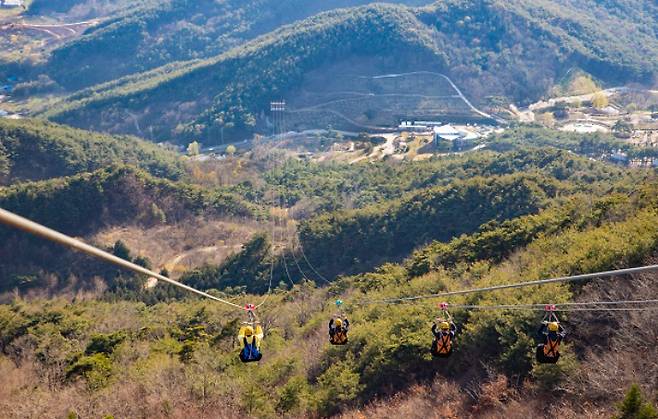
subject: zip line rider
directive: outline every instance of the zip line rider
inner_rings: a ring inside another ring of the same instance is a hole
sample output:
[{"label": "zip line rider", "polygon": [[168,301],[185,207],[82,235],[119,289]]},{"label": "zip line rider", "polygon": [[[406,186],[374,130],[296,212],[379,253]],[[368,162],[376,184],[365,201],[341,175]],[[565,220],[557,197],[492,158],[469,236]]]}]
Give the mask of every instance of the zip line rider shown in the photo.
[{"label": "zip line rider", "polygon": [[332,318],[329,322],[329,339],[331,344],[336,345],[345,345],[348,341],[348,336],[349,322],[347,318],[343,319],[339,318]]},{"label": "zip line rider", "polygon": [[566,335],[565,329],[563,328],[554,312],[556,306],[552,305],[546,308],[547,312],[538,331],[538,337],[541,343],[537,345],[536,352],[536,358],[539,363],[556,363],[560,357],[559,347]]},{"label": "zip line rider", "polygon": [[262,354],[260,349],[264,334],[262,329],[253,312],[254,308],[252,304],[245,306],[249,316],[249,321],[245,322],[246,326],[242,326],[238,334],[238,340],[241,346],[241,350],[239,356],[240,360],[245,363],[252,362],[256,362],[262,360]]},{"label": "zip line rider", "polygon": [[349,322],[347,318],[342,315],[342,309],[343,301],[339,299],[335,302],[338,312],[334,317],[330,319],[329,324],[329,340],[332,345],[344,345],[348,343],[348,338]]},{"label": "zip line rider", "polygon": [[437,318],[431,329],[432,333],[434,337],[432,343],[431,352],[434,357],[445,358],[449,357],[452,354],[454,341],[456,332],[456,326],[453,321],[451,316],[447,310],[447,304],[442,302],[441,307],[446,318]]}]

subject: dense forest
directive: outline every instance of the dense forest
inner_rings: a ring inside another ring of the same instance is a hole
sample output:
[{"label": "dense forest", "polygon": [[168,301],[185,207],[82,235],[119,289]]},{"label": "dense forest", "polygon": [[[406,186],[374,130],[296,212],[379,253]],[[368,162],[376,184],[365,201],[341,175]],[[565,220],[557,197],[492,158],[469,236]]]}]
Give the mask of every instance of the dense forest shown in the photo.
[{"label": "dense forest", "polygon": [[[85,33],[83,37],[56,49],[45,65],[49,76],[68,89],[78,89],[133,73],[145,71],[171,62],[206,58],[219,54],[278,27],[329,9],[356,6],[371,2],[367,0],[343,0],[330,2],[290,0],[284,1],[260,0],[247,2],[228,0],[207,0],[191,2],[186,0],[170,0],[163,2],[147,2],[104,22]],[[409,0],[394,2],[415,5],[429,2]],[[68,63],[73,61],[80,64],[72,69]],[[38,5],[37,13],[46,6]],[[112,51],[111,59],[107,52]]]},{"label": "dense forest", "polygon": [[[0,367],[7,384],[0,389],[0,406],[11,416],[70,416],[201,415],[258,417],[356,415],[360,411],[379,415],[392,414],[413,405],[426,416],[438,408],[431,398],[440,392],[451,404],[442,406],[448,416],[499,414],[513,417],[542,412],[559,398],[565,416],[604,416],[639,408],[652,411],[656,370],[650,312],[632,312],[598,318],[586,311],[560,315],[570,334],[558,366],[538,365],[533,359],[533,338],[540,314],[526,311],[497,312],[452,310],[460,331],[450,363],[433,361],[428,351],[435,300],[404,304],[368,304],[367,300],[377,300],[653,263],[658,255],[658,184],[654,170],[625,168],[591,159],[618,146],[610,136],[562,134],[530,127],[512,129],[491,139],[491,149],[417,162],[315,163],[286,157],[279,150],[235,156],[218,164],[241,169],[231,183],[216,186],[189,185],[204,180],[204,166],[174,158],[181,171],[178,181],[163,179],[138,168],[120,166],[98,169],[82,158],[79,174],[39,181],[24,181],[0,188],[0,206],[70,234],[92,237],[95,232],[114,226],[188,225],[191,235],[203,227],[195,217],[263,221],[261,230],[219,264],[192,268],[180,280],[239,304],[266,302],[257,312],[265,329],[264,360],[248,374],[235,355],[234,336],[244,314],[214,302],[202,301],[164,285],[147,286],[147,279],[2,227],[2,255],[9,255],[0,272],[4,304],[0,306]],[[552,286],[450,298],[450,304],[507,304],[650,298],[656,291],[657,275],[645,273],[608,288],[607,282]],[[339,349],[326,344],[325,327],[339,297],[352,324],[349,344]],[[84,147],[85,132],[45,124],[32,134],[61,141],[74,137]],[[104,248],[120,257],[156,270],[149,259],[119,241]],[[110,149],[122,150],[115,137],[104,137]],[[76,149],[63,148],[60,155],[75,159]],[[622,324],[640,330],[631,339]],[[21,383],[29,381],[30,404],[23,403],[28,391]],[[628,391],[626,407],[615,408]],[[625,373],[610,373],[623,364]],[[134,404],[135,393],[145,402]]]},{"label": "dense forest", "polygon": [[[115,166],[88,173],[37,182],[21,183],[0,189],[0,207],[24,216],[70,235],[89,235],[104,228],[125,224],[147,226],[187,222],[202,213],[205,217],[233,217],[252,218],[258,216],[258,208],[240,197],[227,191],[210,191],[184,183],[157,178],[129,166]],[[97,271],[89,270],[84,258],[66,256],[69,252],[65,249],[19,233],[2,226],[0,232],[3,263],[0,267],[0,291],[6,291],[18,286],[24,290],[44,285],[43,277],[47,271],[62,281],[60,287],[65,286],[70,276],[74,275],[83,281],[98,276]]]},{"label": "dense forest", "polygon": [[[174,64],[87,89],[72,96],[44,114],[51,119],[76,125],[114,132],[135,133],[135,117],[143,134],[176,138],[182,141],[198,138],[217,140],[219,130],[224,138],[248,135],[267,122],[262,115],[271,100],[299,86],[307,72],[352,57],[382,57],[395,50],[398,55],[395,68],[378,68],[371,71],[398,71],[411,68],[441,71],[452,75],[476,100],[493,95],[524,101],[540,98],[569,68],[580,67],[609,83],[632,81],[651,83],[657,69],[655,36],[633,20],[634,14],[623,12],[605,19],[615,19],[625,36],[607,34],[595,18],[584,16],[584,10],[563,2],[562,7],[574,12],[559,12],[553,3],[545,1],[538,7],[530,7],[524,2],[513,3],[453,1],[417,9],[395,5],[375,5],[327,12],[276,30],[211,58]],[[628,49],[640,38],[642,50]],[[600,7],[594,7],[595,16],[606,11]],[[486,37],[479,36],[486,27]]]},{"label": "dense forest", "polygon": [[[116,119],[128,110],[138,113],[143,131],[153,126],[153,135],[206,136],[209,129],[227,128],[225,134],[230,137],[232,131],[242,133],[253,131],[256,123],[256,116],[269,102],[273,95],[282,94],[300,82],[305,72],[331,59],[352,54],[366,55],[396,50],[405,46],[420,58],[430,58],[438,54],[431,37],[431,32],[418,21],[410,10],[397,6],[377,5],[322,14],[261,37],[250,43],[208,60],[190,63],[166,73],[155,70],[132,82],[108,89],[102,88],[98,94],[94,88],[48,111],[45,116],[58,121],[113,131],[132,131],[123,120]],[[331,46],[349,38],[343,49],[331,50]],[[176,112],[171,112],[172,99],[183,106],[176,106]],[[150,102],[149,112],[144,114],[142,104]]]},{"label": "dense forest", "polygon": [[91,171],[115,164],[132,164],[144,169],[153,175],[173,179],[179,178],[183,172],[182,165],[175,153],[167,151],[149,142],[134,137],[120,136],[115,137],[32,119],[15,120],[0,119],[0,183],[9,183],[24,180],[41,180]]},{"label": "dense forest", "polygon": [[[596,319],[591,313],[572,313],[562,319],[573,333],[558,366],[542,366],[532,361],[533,334],[540,318],[533,312],[515,311],[501,313],[452,310],[461,331],[456,352],[448,364],[431,361],[428,351],[432,301],[395,305],[367,305],[361,301],[476,286],[484,286],[517,280],[601,270],[653,261],[658,243],[655,180],[626,187],[635,191],[621,194],[594,221],[538,235],[518,248],[514,257],[475,261],[470,256],[455,255],[455,268],[439,265],[419,276],[407,272],[403,266],[387,265],[370,274],[342,278],[333,288],[319,289],[308,283],[297,284],[291,292],[274,294],[260,314],[266,329],[266,361],[247,375],[234,353],[233,338],[240,315],[214,303],[191,300],[146,306],[142,303],[89,301],[71,305],[62,300],[28,302],[19,300],[0,308],[2,370],[9,384],[2,399],[7,412],[18,415],[38,415],[46,409],[65,415],[135,415],[146,411],[168,415],[211,414],[226,416],[329,415],[379,400],[367,409],[394,411],[404,402],[422,397],[428,391],[451,401],[440,408],[453,415],[502,413],[514,416],[537,412],[561,400],[560,412],[570,416],[612,415],[632,383],[640,383],[633,402],[652,412],[652,388],[656,376],[655,347],[648,345],[644,356],[637,356],[638,342],[649,342],[654,331],[649,313],[622,313]],[[451,304],[543,303],[637,295],[655,290],[656,276],[651,274],[620,282],[614,291],[598,281],[578,286],[557,285],[480,296],[451,298]],[[326,344],[323,331],[336,293],[346,301],[348,314],[353,325],[348,346],[339,349]],[[19,376],[33,381],[30,394],[41,403],[17,403],[27,390],[21,390]],[[639,332],[630,343],[622,331],[631,323]],[[459,386],[479,393],[469,400],[460,399]],[[430,412],[433,401],[414,405],[418,412]],[[611,373],[621,363],[637,372]],[[132,402],[136,393],[146,402],[138,406]],[[403,391],[394,402],[386,397]],[[413,384],[427,388],[416,393]],[[245,296],[239,300],[253,301],[252,297]],[[601,325],[591,331],[592,322]]]}]

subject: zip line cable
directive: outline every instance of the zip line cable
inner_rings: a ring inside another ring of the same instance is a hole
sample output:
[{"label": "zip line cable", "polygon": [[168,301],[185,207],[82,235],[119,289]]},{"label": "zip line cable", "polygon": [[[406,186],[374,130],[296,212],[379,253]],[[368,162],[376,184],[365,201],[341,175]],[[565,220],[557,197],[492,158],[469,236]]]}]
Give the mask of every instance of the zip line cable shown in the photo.
[{"label": "zip line cable", "polygon": [[[643,311],[658,311],[658,306],[650,306],[646,307],[618,307],[606,308],[602,307],[578,308],[571,308],[563,309],[557,308],[552,311],[559,312],[615,312],[620,311],[624,312]],[[466,309],[473,310],[494,310],[498,309],[505,310],[520,310],[541,312],[545,312],[545,309],[541,308],[525,307],[507,307],[483,306],[466,307]]]},{"label": "zip line cable", "polygon": [[[284,136],[285,129],[283,125],[284,123],[285,102],[274,102],[272,107],[274,124],[274,138],[280,137],[281,142],[274,147],[278,147],[285,139],[285,134]],[[287,259],[285,255],[286,248],[285,241],[281,255],[285,272],[292,289],[294,288],[295,284],[289,272]],[[279,197],[279,207],[282,213],[285,205],[285,184],[282,193]],[[282,234],[282,242],[287,235],[287,218]],[[279,217],[279,221],[281,222],[281,217]]]},{"label": "zip line cable", "polygon": [[321,279],[329,285],[332,285],[332,283],[319,273],[310,262],[307,257],[304,251],[303,246],[300,239],[299,239],[298,235],[296,235],[299,251],[300,249],[303,258],[306,262],[306,263],[315,274]]},{"label": "zip line cable", "polygon": [[[302,268],[296,256],[295,255],[295,240],[296,234],[289,234],[288,224],[286,220],[286,228],[287,236],[292,238],[291,245],[292,243],[291,255],[297,268],[301,274],[303,279],[307,281],[311,281],[310,280]],[[293,212],[291,207],[289,213],[293,220],[294,220],[294,215],[292,214]]]},{"label": "zip line cable", "polygon": [[[658,299],[652,299],[648,300],[607,301],[581,302],[568,302],[560,304],[555,304],[556,308],[550,311],[625,311],[650,310],[658,309]],[[492,305],[470,305],[457,304],[448,306],[452,309],[462,309],[491,310],[498,309],[546,311],[546,307],[550,304],[514,304]],[[624,305],[629,307],[618,307]],[[632,305],[638,305],[633,308]]]},{"label": "zip line cable", "polygon": [[144,274],[201,296],[243,310],[242,306],[229,301],[209,294],[168,278],[162,275],[145,268],[78,240],[20,216],[0,208],[0,222],[12,227],[74,249],[89,255],[140,274]]},{"label": "zip line cable", "polygon": [[506,289],[512,289],[556,283],[568,282],[630,274],[648,272],[658,270],[658,265],[649,265],[644,266],[584,274],[552,278],[548,279],[522,282],[513,284],[506,284],[487,287],[453,291],[449,291],[433,294],[377,300],[364,300],[359,304],[375,304],[379,303],[386,304],[398,303],[443,297],[495,291]]},{"label": "zip line cable", "polygon": [[[23,231],[71,248],[132,271],[149,276],[209,299],[243,310],[242,306],[218,297],[206,293],[181,283],[78,240],[0,208],[0,222]],[[608,277],[624,274],[645,272],[658,270],[658,265],[631,268],[543,280],[466,290],[456,291],[426,296],[408,297],[404,299],[391,299],[371,302],[393,302],[418,300],[422,298],[435,298],[441,296],[463,294],[489,291],[573,280],[579,280],[598,277]],[[648,311],[658,310],[658,298],[648,300],[605,301],[593,302],[568,302],[559,304],[555,311]],[[545,305],[539,304],[517,304],[513,305],[454,305],[449,307],[456,309],[465,309],[486,310],[501,309],[545,311]],[[639,305],[635,307],[618,307],[621,305]],[[287,269],[284,255],[284,267]]]},{"label": "zip line cable", "polygon": [[[285,140],[286,127],[285,124],[285,102],[280,102],[277,104],[281,107],[276,108],[277,111],[281,112],[278,116],[279,122],[280,132],[276,131],[277,124],[275,118],[275,139],[278,135],[282,141]],[[303,258],[306,262],[306,263],[315,274],[328,284],[331,285],[331,282],[329,281],[316,270],[310,262],[307,257],[296,234],[295,233],[294,238],[297,238],[298,243],[298,247],[301,251]],[[293,248],[291,254],[297,267],[301,274],[304,279],[309,280],[307,275],[305,273],[301,268],[299,262],[294,254],[294,239],[293,242]],[[287,231],[287,222],[286,224],[286,233]],[[285,197],[285,191],[283,196]],[[289,238],[291,236],[288,234]]]}]

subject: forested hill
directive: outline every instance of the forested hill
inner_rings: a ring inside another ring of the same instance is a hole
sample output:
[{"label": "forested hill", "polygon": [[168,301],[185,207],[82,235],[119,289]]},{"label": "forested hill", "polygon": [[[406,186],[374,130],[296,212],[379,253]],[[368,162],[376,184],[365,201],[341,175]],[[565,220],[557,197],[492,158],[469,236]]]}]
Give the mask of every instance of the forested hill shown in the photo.
[{"label": "forested hill", "polygon": [[[16,298],[0,308],[0,365],[5,385],[0,387],[0,404],[9,417],[139,417],[143,415],[161,417],[326,417],[367,412],[378,418],[415,411],[415,417],[524,417],[542,417],[552,412],[561,417],[610,417],[645,405],[646,416],[618,415],[629,418],[655,418],[655,382],[658,373],[655,311],[607,312],[576,311],[557,314],[568,332],[557,365],[543,365],[534,361],[535,335],[544,312],[524,310],[477,310],[458,306],[508,305],[608,301],[654,298],[658,289],[658,276],[654,273],[599,279],[573,284],[554,284],[493,292],[451,296],[448,301],[458,329],[450,359],[435,359],[430,355],[431,325],[439,313],[438,298],[385,305],[384,299],[417,296],[656,263],[658,244],[658,185],[652,172],[629,171],[560,153],[550,162],[549,151],[535,153],[548,171],[572,185],[538,214],[509,213],[511,220],[491,223],[447,242],[436,242],[411,256],[404,264],[388,263],[369,273],[337,279],[331,286],[321,288],[300,280],[279,286],[269,297],[245,295],[239,290],[230,299],[236,302],[266,301],[257,313],[265,331],[260,364],[247,367],[239,361],[235,338],[245,311],[187,295],[159,295],[160,285],[145,291],[143,278],[130,278],[113,267],[84,262],[85,270],[111,280],[109,289],[97,291],[104,299],[74,299]],[[222,274],[243,282],[246,274],[268,277],[271,267],[256,270],[259,259],[232,257],[219,270],[206,270],[216,282]],[[335,299],[341,298],[350,321],[349,342],[344,346],[331,346],[327,337],[327,320],[335,315]],[[18,188],[8,195],[21,196],[26,209],[32,210],[30,187],[46,198],[55,196],[51,181]],[[497,156],[502,168],[509,166],[523,171],[522,153]],[[510,207],[521,201],[526,182],[506,182],[517,187],[519,194],[508,194]],[[633,382],[642,386],[630,403],[618,404]],[[269,246],[260,238],[244,248],[257,256]],[[17,288],[29,278],[52,282],[45,274],[15,275]],[[63,269],[70,268],[69,259],[61,258],[52,262]],[[194,275],[195,285],[209,287],[214,284]],[[129,258],[127,249],[115,245],[113,253]],[[500,179],[481,183],[483,192],[495,183],[506,183]],[[107,174],[93,174],[85,178],[105,178]],[[545,193],[533,188],[539,198]],[[517,172],[518,180],[528,176]]]},{"label": "forested hill", "polygon": [[412,10],[401,6],[377,5],[330,12],[313,17],[295,25],[285,27],[245,45],[208,60],[190,63],[165,73],[155,70],[108,89],[104,86],[83,91],[61,105],[51,109],[45,114],[52,119],[74,125],[121,132],[132,132],[135,127],[128,127],[122,113],[127,109],[137,115],[142,129],[154,129],[154,135],[167,137],[176,134],[198,135],[214,128],[227,127],[227,131],[248,132],[255,124],[256,114],[262,111],[274,95],[279,97],[301,82],[305,72],[327,61],[353,55],[391,54],[406,50],[413,51],[415,56],[434,60],[440,65],[442,55],[433,41],[431,29],[417,20]]},{"label": "forested hill", "polygon": [[[368,58],[373,64],[372,73],[424,69],[449,73],[476,102],[491,94],[522,101],[540,97],[570,68],[581,67],[605,82],[614,83],[631,81],[652,82],[658,68],[658,45],[651,19],[642,14],[640,19],[629,4],[619,2],[619,7],[579,7],[566,1],[521,2],[449,0],[421,8],[380,4],[328,12],[277,30],[210,59],[175,64],[80,91],[44,114],[51,119],[83,127],[122,133],[136,133],[135,119],[141,128],[164,138],[188,139],[214,137],[219,130],[228,138],[250,134],[258,124],[265,124],[263,116],[270,100],[286,96],[302,83],[307,72],[353,57]],[[125,118],[125,109],[129,109],[133,119]],[[650,17],[656,7],[647,4]]]},{"label": "forested hill", "polygon": [[106,135],[33,119],[12,120],[8,119],[0,119],[0,185],[18,181],[47,179],[95,170],[114,164],[132,164],[147,170],[153,175],[176,179],[183,173],[182,165],[177,155],[151,143],[134,137]]},{"label": "forested hill", "polygon": [[[372,0],[252,0],[248,1],[240,0],[169,0],[161,2],[147,2],[134,7],[131,11],[112,18],[91,29],[81,37],[55,50],[44,67],[50,77],[67,89],[76,89],[111,80],[128,74],[145,71],[175,61],[207,58],[216,55],[285,24],[334,8],[356,6],[372,2]],[[390,2],[413,5],[427,4],[431,0],[399,0]]]}]

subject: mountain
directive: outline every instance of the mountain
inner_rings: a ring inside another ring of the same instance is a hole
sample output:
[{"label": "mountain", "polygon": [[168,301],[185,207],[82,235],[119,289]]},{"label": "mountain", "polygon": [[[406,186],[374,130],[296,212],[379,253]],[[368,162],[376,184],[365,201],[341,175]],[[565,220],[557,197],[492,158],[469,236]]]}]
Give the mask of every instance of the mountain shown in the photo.
[{"label": "mountain", "polygon": [[[200,133],[225,126],[227,133],[250,131],[256,122],[254,113],[259,113],[269,102],[273,95],[281,95],[301,80],[305,71],[337,55],[381,53],[406,46],[417,56],[439,57],[431,38],[431,31],[417,20],[410,10],[399,6],[378,5],[322,14],[295,25],[286,27],[243,46],[211,59],[178,66],[167,72],[156,70],[117,86],[92,88],[75,95],[70,101],[48,111],[46,115],[55,120],[82,126],[93,126],[97,129],[117,132],[133,130],[110,114],[116,111],[123,115],[126,111],[134,112],[143,130],[153,128],[154,136],[170,136],[177,127]],[[141,106],[148,102],[149,106],[146,113]],[[185,125],[191,120],[195,120],[194,127]],[[170,101],[175,97],[175,113]],[[347,40],[341,48],[334,48]]]},{"label": "mountain", "polygon": [[33,119],[0,119],[0,184],[6,184],[18,181],[48,179],[96,170],[114,164],[132,164],[148,171],[154,175],[174,179],[179,178],[183,171],[181,161],[177,155],[153,144],[135,137],[106,135],[95,132],[86,131]]},{"label": "mountain", "polygon": [[[82,36],[54,50],[43,69],[55,81],[67,89],[78,89],[137,72],[142,72],[171,62],[206,58],[219,54],[279,27],[326,10],[365,4],[372,0],[341,0],[329,2],[316,0],[287,0],[283,1],[265,0],[248,1],[226,0],[166,0],[168,1],[139,3],[128,11],[117,14],[90,29]],[[397,3],[417,5],[429,2],[420,0],[397,1]],[[48,6],[38,5],[40,11]]]},{"label": "mountain", "polygon": [[[71,235],[88,237],[104,229],[119,226],[137,226],[142,227],[184,224],[203,214],[206,220],[220,218],[241,217],[245,220],[256,216],[257,210],[256,206],[235,194],[224,191],[212,191],[186,184],[154,177],[143,171],[127,166],[111,166],[96,171],[36,182],[26,182],[0,188],[0,207]],[[63,286],[72,275],[82,280],[82,286],[96,275],[104,277],[95,271],[87,271],[89,261],[76,255],[70,256],[68,250],[36,238],[30,237],[0,225],[1,252],[5,258],[0,269],[0,293],[17,286],[23,290],[44,285],[44,276],[58,277]],[[199,228],[190,226],[191,231]]]},{"label": "mountain", "polygon": [[[610,10],[603,6],[579,7],[568,2],[544,1],[538,3],[471,0],[453,0],[419,8],[380,4],[327,12],[279,29],[213,58],[174,64],[81,91],[44,113],[47,118],[77,126],[112,132],[137,133],[182,141],[199,138],[208,144],[270,130],[269,101],[283,97],[292,103],[305,90],[310,72],[319,73],[315,86],[333,78],[332,66],[353,67],[350,60],[359,59],[362,65],[353,78],[414,71],[436,72],[453,79],[478,104],[485,104],[488,96],[502,96],[515,101],[528,101],[541,96],[570,68],[579,67],[609,83],[636,81],[650,83],[656,76],[658,43],[652,28],[635,21],[630,7]],[[454,89],[448,83],[434,94],[455,95]],[[624,29],[602,30],[600,14],[612,26]],[[315,128],[324,128],[326,123],[318,116]],[[425,81],[415,81],[416,88],[422,91]],[[655,7],[647,4],[647,10],[653,13]],[[398,123],[390,117],[389,124]]]},{"label": "mountain", "polygon": [[[23,8],[3,9],[3,58],[21,56],[10,73],[0,64],[2,118],[0,122],[0,207],[169,278],[102,260],[3,223],[0,227],[0,407],[3,418],[347,418],[382,417],[429,418],[657,418],[658,338],[658,174],[652,132],[658,101],[647,85],[656,85],[658,4],[649,0],[453,0],[376,4],[359,0],[197,0],[32,0]],[[540,363],[543,325],[555,315],[564,331],[556,364]],[[247,323],[263,329],[258,363],[244,364],[239,353]],[[436,324],[455,321],[448,358],[433,355]],[[339,316],[349,328],[345,345],[331,345],[328,327]],[[433,135],[428,128],[446,123],[467,137]],[[425,127],[394,130],[386,128],[410,119]],[[188,157],[175,152],[167,140],[188,146]],[[60,23],[74,18],[94,20],[67,26]],[[243,139],[221,147],[198,147]],[[584,131],[608,126],[610,133]],[[586,91],[586,96],[554,98]]]}]

